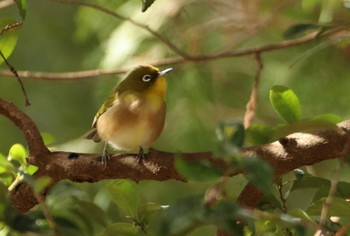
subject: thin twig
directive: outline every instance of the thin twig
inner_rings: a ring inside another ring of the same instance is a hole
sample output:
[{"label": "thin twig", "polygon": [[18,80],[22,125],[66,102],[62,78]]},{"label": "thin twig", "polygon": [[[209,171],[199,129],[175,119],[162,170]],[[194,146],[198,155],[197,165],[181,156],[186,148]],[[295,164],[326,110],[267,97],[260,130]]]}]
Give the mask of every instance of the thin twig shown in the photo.
[{"label": "thin twig", "polygon": [[[182,64],[190,62],[195,63],[229,58],[246,56],[259,53],[271,52],[272,51],[284,49],[301,45],[315,41],[316,32],[315,34],[311,34],[301,38],[285,41],[279,43],[260,46],[238,50],[233,51],[229,51],[205,55],[191,56],[191,60],[186,59],[188,58],[175,57],[163,59],[159,61],[149,63],[155,66],[162,66],[171,65]],[[122,69],[108,70],[99,70],[101,69],[83,71],[58,73],[44,72],[18,71],[18,74],[23,78],[37,79],[48,80],[74,80],[106,76],[121,74],[131,70],[128,68],[120,68]],[[13,77],[13,74],[8,72],[9,71],[0,70],[0,76]],[[327,36],[337,33],[337,31],[332,31],[327,34]]]},{"label": "thin twig", "polygon": [[[329,208],[333,200],[336,193],[338,181],[339,181],[339,177],[340,171],[344,164],[346,158],[350,149],[350,145],[349,140],[350,142],[349,138],[347,143],[343,146],[342,150],[339,154],[340,158],[338,165],[334,171],[331,181],[331,185],[330,188],[329,193],[323,205],[320,218],[320,222],[319,224],[320,228],[315,234],[315,236],[327,235],[324,228],[325,223],[326,224],[328,216]],[[346,128],[345,127],[344,131],[348,131],[350,129]]]},{"label": "thin twig", "polygon": [[21,79],[18,74],[14,67],[9,63],[1,51],[0,49],[0,55],[4,61],[6,65],[7,65],[11,72],[16,78],[20,85],[20,86],[25,98],[25,106],[29,106],[30,105],[30,101],[29,100],[25,89]]},{"label": "thin twig", "polygon": [[329,209],[331,205],[337,190],[337,186],[339,179],[339,174],[342,167],[344,163],[344,157],[342,158],[340,158],[339,163],[334,171],[331,181],[331,185],[330,188],[329,193],[323,205],[320,218],[320,224],[319,222],[320,227],[320,230],[318,231],[318,235],[327,235],[324,228],[327,222]]},{"label": "thin twig", "polygon": [[283,193],[283,188],[284,184],[280,178],[277,184],[277,187],[279,195],[282,205],[282,209],[284,213],[287,213],[287,211],[286,198]]},{"label": "thin twig", "polygon": [[42,209],[42,211],[49,224],[53,230],[55,236],[60,236],[61,234],[58,229],[57,226],[57,224],[52,215],[50,212],[48,205],[46,204],[44,196],[40,195],[41,194],[34,193],[34,195],[39,204]]},{"label": "thin twig", "polygon": [[190,59],[190,58],[186,53],[182,51],[169,40],[154,30],[149,27],[149,26],[142,23],[136,21],[128,17],[126,17],[114,11],[108,9],[96,4],[84,2],[83,1],[67,0],[53,0],[60,3],[62,3],[76,5],[88,7],[102,12],[112,16],[119,19],[130,22],[130,23],[147,31],[155,37],[157,38],[167,46],[175,53],[180,56],[184,58]]},{"label": "thin twig", "polygon": [[[284,186],[281,180],[280,181],[277,185],[278,190],[281,202],[282,202],[282,209],[285,214],[287,214],[287,211],[286,198],[283,193],[283,186]],[[283,225],[285,233],[285,234],[289,236],[292,236],[293,235],[291,231],[288,227],[284,226]]]},{"label": "thin twig", "polygon": [[14,22],[16,23],[12,23],[7,25],[1,29],[0,34],[1,36],[4,32],[5,33],[9,31],[17,28],[21,26],[22,26],[22,22]]},{"label": "thin twig", "polygon": [[257,65],[256,73],[251,93],[250,98],[246,106],[246,111],[244,117],[244,126],[246,129],[250,126],[253,119],[254,119],[257,107],[258,101],[258,94],[260,78],[262,69],[263,69],[263,64],[260,53],[258,52],[254,54]]}]

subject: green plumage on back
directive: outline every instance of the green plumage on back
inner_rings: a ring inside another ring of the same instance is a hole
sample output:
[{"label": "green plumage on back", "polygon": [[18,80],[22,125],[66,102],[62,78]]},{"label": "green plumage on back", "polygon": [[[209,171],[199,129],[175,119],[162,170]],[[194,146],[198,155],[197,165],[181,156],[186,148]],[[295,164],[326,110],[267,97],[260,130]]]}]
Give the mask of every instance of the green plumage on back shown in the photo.
[{"label": "green plumage on back", "polygon": [[119,95],[118,86],[117,86],[113,88],[110,94],[105,103],[103,103],[101,107],[99,109],[94,118],[92,125],[93,128],[96,128],[96,123],[99,117],[104,113],[111,107],[112,107],[115,99]]},{"label": "green plumage on back", "polygon": [[93,121],[92,126],[93,129],[88,132],[85,136],[86,139],[91,139],[96,142],[100,142],[101,140],[97,132],[96,126],[98,118],[104,113],[111,107],[113,106],[114,101],[117,96],[118,98],[118,86],[117,86],[113,88],[110,94],[105,103],[102,104],[95,116]]}]

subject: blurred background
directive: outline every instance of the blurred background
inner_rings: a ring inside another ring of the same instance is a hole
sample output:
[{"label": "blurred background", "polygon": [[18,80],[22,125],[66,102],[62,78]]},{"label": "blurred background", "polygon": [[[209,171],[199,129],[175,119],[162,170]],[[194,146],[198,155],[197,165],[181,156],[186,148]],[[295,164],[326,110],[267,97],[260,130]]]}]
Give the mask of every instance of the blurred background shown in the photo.
[{"label": "blurred background", "polygon": [[[158,62],[177,55],[147,31],[128,22],[122,21],[94,9],[50,1],[28,2],[27,17],[21,30],[17,45],[9,61],[18,70],[50,72],[65,72],[96,69],[109,69],[132,68],[140,64]],[[283,41],[283,32],[291,25],[299,23],[309,23],[345,21],[349,17],[348,10],[342,5],[342,1],[333,1],[332,7],[317,3],[322,1],[282,1],[278,4],[274,1],[187,1],[156,1],[151,9],[141,14],[139,1],[99,1],[103,6],[147,25],[167,38],[181,50],[192,55],[201,55],[252,47]],[[197,63],[186,63],[167,66],[174,67],[174,71],[169,75],[167,100],[168,106],[166,127],[156,147],[166,150],[191,151],[211,149],[215,140],[214,131],[218,121],[229,119],[242,120],[257,66],[253,56],[221,59]],[[322,113],[334,113],[342,117],[348,117],[349,51],[347,47],[329,46],[307,57],[303,55],[318,43],[264,53],[262,57],[264,68],[262,72],[258,110],[255,123],[274,124],[278,118],[272,110],[268,100],[268,90],[275,84],[285,85],[293,89],[300,98],[303,108],[303,117],[313,116]],[[41,131],[54,135],[57,144],[62,144],[80,137],[89,129],[96,111],[106,98],[113,87],[124,75],[117,75],[78,80],[55,81],[35,79],[23,79],[32,106],[24,107],[23,97],[16,79],[4,77],[0,79],[0,91],[1,97],[13,102],[27,113],[36,123]],[[0,117],[0,151],[5,154],[14,142],[24,142],[21,134],[5,117]],[[17,10],[15,6],[0,10],[2,15],[19,18]],[[3,70],[7,69],[4,64],[0,66]],[[313,5],[307,2],[317,2]]]},{"label": "blurred background", "polygon": [[[204,55],[218,52],[240,50],[284,41],[283,34],[290,25],[301,23],[329,23],[349,21],[349,12],[341,0],[327,1],[305,0],[298,1],[240,0],[202,0],[198,1],[172,0],[157,0],[150,9],[142,14],[140,1],[120,1],[98,0],[89,2],[98,4],[148,26],[169,40],[181,50],[191,55]],[[28,1],[26,19],[22,27],[16,48],[8,61],[19,71],[23,70],[45,72],[66,72],[97,69],[107,69],[132,68],[140,64],[160,62],[165,59],[178,56],[162,42],[140,27],[90,8],[44,0]],[[212,60],[197,63],[191,62],[165,66],[161,68],[173,67],[174,71],[168,76],[167,110],[166,127],[154,147],[162,150],[182,152],[208,151],[215,147],[216,140],[215,129],[220,120],[243,120],[246,104],[249,98],[257,66],[253,56],[238,57]],[[318,41],[304,45],[262,53],[263,68],[259,93],[259,102],[254,124],[276,125],[280,120],[269,103],[268,90],[276,84],[290,87],[299,97],[302,104],[302,116],[306,118],[325,113],[333,113],[345,119],[349,117],[350,83],[349,63],[350,59],[349,47],[336,44],[317,48]],[[0,77],[0,97],[12,102],[32,118],[41,131],[54,137],[53,149],[80,152],[93,152],[97,150],[94,144],[81,138],[90,128],[94,115],[115,84],[126,74],[75,80],[22,79],[32,105],[25,108],[23,95],[15,78]],[[163,182],[144,181],[138,185],[145,199],[159,203],[166,204],[181,196],[207,187],[211,183],[179,183],[175,181]],[[60,189],[72,188],[71,194],[82,194],[85,198],[93,199],[104,210],[112,211],[101,184],[73,184],[69,182],[63,182],[52,190],[61,195]],[[15,143],[25,144],[22,134],[10,121],[0,115],[0,153],[7,155],[9,148]],[[0,15],[19,19],[17,7],[13,6],[0,10]],[[240,176],[233,180],[232,196],[237,195],[245,182]],[[216,229],[208,227],[192,235],[211,235]],[[3,63],[0,68],[8,70]]]}]

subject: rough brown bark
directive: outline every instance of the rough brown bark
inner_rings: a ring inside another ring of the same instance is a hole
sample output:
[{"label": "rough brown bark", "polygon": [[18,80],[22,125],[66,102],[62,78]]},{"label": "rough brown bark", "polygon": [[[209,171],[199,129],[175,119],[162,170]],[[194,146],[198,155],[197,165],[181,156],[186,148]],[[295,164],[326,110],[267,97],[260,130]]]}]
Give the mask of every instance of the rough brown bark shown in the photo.
[{"label": "rough brown bark", "polygon": [[[53,181],[52,186],[63,179],[67,179],[77,182],[96,182],[105,179],[128,179],[136,181],[147,180],[157,180],[161,181],[173,179],[185,182],[185,178],[179,175],[174,166],[174,159],[179,156],[187,160],[208,160],[225,169],[225,163],[219,159],[214,158],[212,152],[188,153],[172,153],[155,150],[151,150],[145,161],[141,164],[136,163],[135,158],[131,156],[114,156],[106,168],[100,161],[101,156],[96,154],[71,153],[67,152],[50,152],[45,146],[34,122],[14,105],[0,98],[0,113],[11,120],[24,134],[28,144],[29,150],[28,162],[40,167],[34,177],[49,176]],[[310,165],[324,160],[341,157],[349,153],[350,133],[350,120],[346,120],[333,127],[313,132],[293,133],[279,140],[265,145],[243,148],[242,152],[248,158],[252,156],[258,156],[268,161],[274,169],[276,177],[297,168],[306,165]],[[26,212],[38,203],[30,187],[23,182],[11,194],[12,203],[20,212]],[[253,186],[247,185],[238,198],[238,202],[247,207],[256,207],[263,194]]]}]

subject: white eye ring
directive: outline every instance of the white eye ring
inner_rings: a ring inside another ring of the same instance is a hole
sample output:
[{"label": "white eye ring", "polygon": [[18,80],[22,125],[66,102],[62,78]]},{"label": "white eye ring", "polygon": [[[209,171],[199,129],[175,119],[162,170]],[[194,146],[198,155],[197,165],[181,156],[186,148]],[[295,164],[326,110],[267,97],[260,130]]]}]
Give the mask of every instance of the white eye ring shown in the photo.
[{"label": "white eye ring", "polygon": [[151,79],[151,75],[147,74],[143,76],[142,79],[143,82],[149,82]]}]

